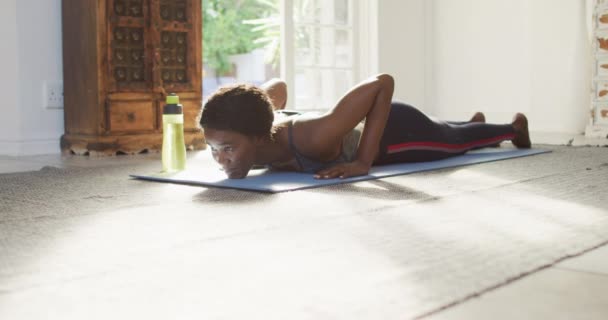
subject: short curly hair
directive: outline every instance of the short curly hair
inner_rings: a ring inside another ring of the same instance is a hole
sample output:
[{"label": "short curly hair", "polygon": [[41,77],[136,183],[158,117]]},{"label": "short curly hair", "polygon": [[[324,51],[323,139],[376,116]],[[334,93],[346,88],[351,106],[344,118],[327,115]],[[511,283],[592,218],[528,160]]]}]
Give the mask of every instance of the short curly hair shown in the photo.
[{"label": "short curly hair", "polygon": [[204,105],[200,119],[200,124],[203,129],[208,128],[219,130],[227,130],[234,131],[249,136],[272,138],[274,116],[272,103],[267,94],[261,89],[251,85],[245,84],[236,84],[222,87],[209,97]]}]

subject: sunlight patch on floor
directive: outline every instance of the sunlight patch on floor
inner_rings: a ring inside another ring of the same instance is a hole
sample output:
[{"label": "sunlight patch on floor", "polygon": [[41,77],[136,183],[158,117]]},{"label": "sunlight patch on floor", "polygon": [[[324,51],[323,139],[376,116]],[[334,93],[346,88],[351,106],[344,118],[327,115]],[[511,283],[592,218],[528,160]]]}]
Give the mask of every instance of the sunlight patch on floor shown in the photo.
[{"label": "sunlight patch on floor", "polygon": [[513,192],[504,190],[489,197],[485,194],[473,194],[462,196],[452,196],[444,198],[432,204],[414,205],[417,214],[425,214],[437,217],[437,225],[429,226],[424,220],[412,219],[407,223],[421,223],[416,230],[435,240],[459,242],[474,247],[482,246],[486,250],[501,249],[493,247],[493,243],[501,243],[505,238],[511,241],[526,243],[530,245],[548,246],[567,237],[576,237],[579,228],[589,228],[600,219],[606,220],[605,212],[594,207],[531,193]]},{"label": "sunlight patch on floor", "polygon": [[466,187],[471,186],[480,187],[484,187],[504,185],[510,184],[515,182],[518,180],[511,179],[507,179],[493,175],[486,174],[479,171],[475,169],[468,169],[460,169],[446,175],[446,178],[450,180],[450,183]]}]

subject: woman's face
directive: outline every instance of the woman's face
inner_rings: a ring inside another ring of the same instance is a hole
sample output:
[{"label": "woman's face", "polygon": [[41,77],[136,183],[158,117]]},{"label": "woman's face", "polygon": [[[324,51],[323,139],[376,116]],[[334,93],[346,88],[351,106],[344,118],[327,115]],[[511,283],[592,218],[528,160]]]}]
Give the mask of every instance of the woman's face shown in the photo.
[{"label": "woman's face", "polygon": [[250,169],[254,165],[257,145],[256,138],[249,137],[237,132],[228,130],[219,130],[207,128],[204,131],[206,140],[211,149],[214,160],[218,162],[230,179],[241,179],[246,177]]}]

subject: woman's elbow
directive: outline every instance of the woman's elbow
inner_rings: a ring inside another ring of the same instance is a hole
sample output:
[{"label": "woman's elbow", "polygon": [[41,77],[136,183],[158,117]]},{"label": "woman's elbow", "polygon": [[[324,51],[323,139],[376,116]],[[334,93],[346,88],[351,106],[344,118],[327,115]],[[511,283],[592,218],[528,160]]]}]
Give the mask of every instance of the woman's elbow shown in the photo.
[{"label": "woman's elbow", "polygon": [[391,75],[387,74],[380,74],[376,76],[376,78],[378,82],[381,87],[381,89],[386,90],[392,93],[394,90],[394,79]]}]

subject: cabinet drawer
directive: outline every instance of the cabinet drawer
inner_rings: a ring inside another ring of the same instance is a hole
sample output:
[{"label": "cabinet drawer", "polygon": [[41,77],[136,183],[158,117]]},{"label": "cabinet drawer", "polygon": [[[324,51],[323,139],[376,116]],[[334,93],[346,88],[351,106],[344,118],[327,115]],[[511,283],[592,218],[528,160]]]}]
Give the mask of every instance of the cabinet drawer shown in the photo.
[{"label": "cabinet drawer", "polygon": [[155,129],[156,120],[154,102],[152,101],[110,101],[108,109],[109,130],[113,132],[129,132],[152,131]]}]

